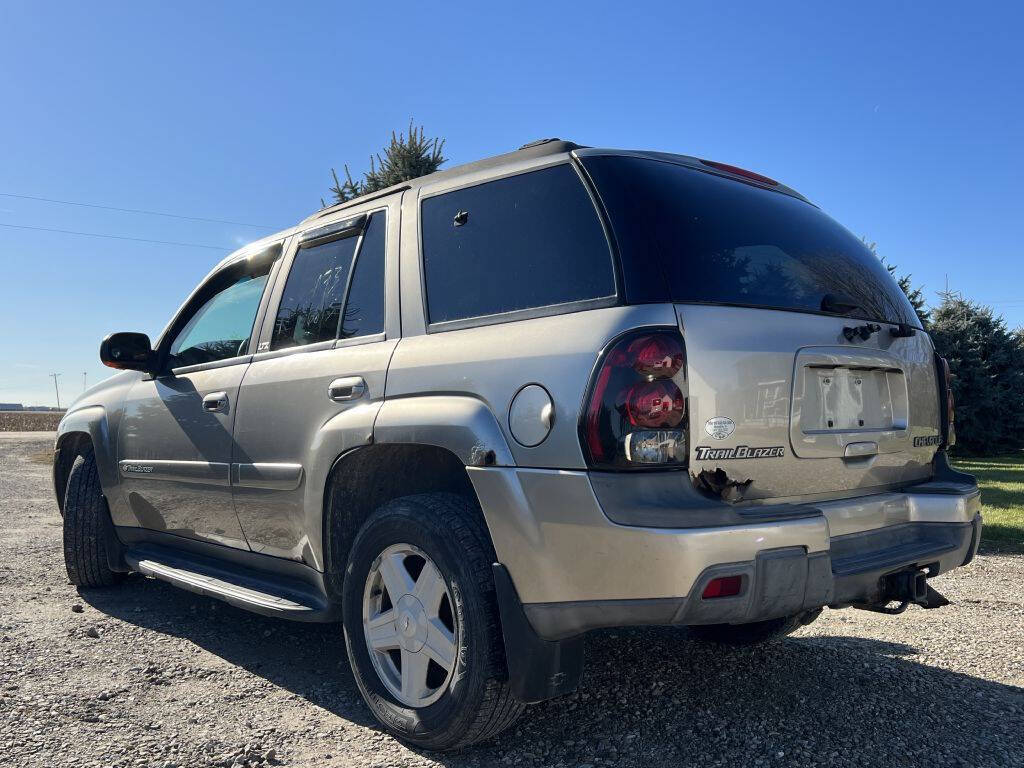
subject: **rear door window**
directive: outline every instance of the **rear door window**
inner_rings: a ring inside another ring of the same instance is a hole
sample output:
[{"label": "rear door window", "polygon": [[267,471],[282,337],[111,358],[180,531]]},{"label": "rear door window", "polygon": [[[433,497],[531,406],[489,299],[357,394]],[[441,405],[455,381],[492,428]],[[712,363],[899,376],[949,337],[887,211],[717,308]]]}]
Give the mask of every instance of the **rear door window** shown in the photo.
[{"label": "rear door window", "polygon": [[425,199],[421,207],[422,247],[429,323],[440,323],[615,296],[616,290],[610,249],[593,202],[573,166],[563,164],[448,192]]},{"label": "rear door window", "polygon": [[864,243],[813,205],[794,197],[665,161],[623,156],[587,156],[582,159],[609,214],[621,258],[628,302],[660,300],[740,305],[839,314],[834,308],[842,305],[842,315],[919,326],[917,315],[896,282]]},{"label": "rear door window", "polygon": [[348,277],[356,247],[359,241],[358,237],[350,236],[318,245],[300,248],[293,261],[281,299],[273,330],[271,349],[276,350],[334,340],[337,335]]}]

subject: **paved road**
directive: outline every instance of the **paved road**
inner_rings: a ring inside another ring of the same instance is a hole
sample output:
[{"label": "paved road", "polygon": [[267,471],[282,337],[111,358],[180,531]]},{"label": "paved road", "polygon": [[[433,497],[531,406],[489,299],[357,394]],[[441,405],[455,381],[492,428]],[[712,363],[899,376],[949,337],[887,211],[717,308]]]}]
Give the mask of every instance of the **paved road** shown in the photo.
[{"label": "paved road", "polygon": [[794,637],[768,648],[729,653],[691,641],[683,631],[664,629],[605,631],[588,638],[586,678],[577,694],[531,708],[517,726],[494,743],[453,755],[434,756],[409,750],[376,729],[347,668],[337,627],[299,625],[252,615],[140,576],[113,590],[79,594],[67,583],[62,564],[59,515],[49,488],[48,468],[38,458],[52,443],[52,433],[0,438],[0,766],[215,766],[282,764],[294,766],[689,765],[947,766],[1024,765],[1024,556],[984,554],[966,569],[939,579],[937,585],[955,604],[928,613],[914,607],[898,618],[856,611],[831,611]]}]

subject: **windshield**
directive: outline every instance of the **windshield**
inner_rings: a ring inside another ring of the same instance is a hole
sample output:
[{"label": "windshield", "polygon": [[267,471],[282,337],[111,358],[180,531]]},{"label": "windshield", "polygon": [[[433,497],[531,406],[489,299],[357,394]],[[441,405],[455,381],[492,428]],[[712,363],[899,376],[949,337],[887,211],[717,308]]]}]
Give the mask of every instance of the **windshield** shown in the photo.
[{"label": "windshield", "polygon": [[582,158],[608,212],[622,260],[628,300],[657,300],[650,283],[666,283],[671,301],[746,305],[768,308],[817,312],[920,326],[911,304],[877,257],[854,235],[809,203],[787,195],[665,161],[623,156],[588,156]]}]

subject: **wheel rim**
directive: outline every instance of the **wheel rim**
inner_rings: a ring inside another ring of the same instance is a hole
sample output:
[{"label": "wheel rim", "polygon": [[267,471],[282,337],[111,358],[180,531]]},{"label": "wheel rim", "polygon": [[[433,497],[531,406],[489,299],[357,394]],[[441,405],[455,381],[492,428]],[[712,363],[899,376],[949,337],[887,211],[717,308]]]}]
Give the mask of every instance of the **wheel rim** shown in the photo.
[{"label": "wheel rim", "polygon": [[452,596],[438,568],[423,551],[412,545],[403,543],[389,546],[372,563],[364,589],[362,620],[367,649],[378,676],[391,695],[403,704],[415,708],[427,706],[439,699],[450,683],[459,655],[459,634]]}]

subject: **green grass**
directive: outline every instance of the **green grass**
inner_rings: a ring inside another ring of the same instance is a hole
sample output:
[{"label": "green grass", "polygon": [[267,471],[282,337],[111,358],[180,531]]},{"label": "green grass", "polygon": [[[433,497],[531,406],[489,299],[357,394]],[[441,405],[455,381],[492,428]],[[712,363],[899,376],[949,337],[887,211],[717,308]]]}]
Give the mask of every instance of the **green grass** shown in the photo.
[{"label": "green grass", "polygon": [[1024,547],[1024,452],[995,457],[955,459],[955,467],[976,476],[981,490],[982,512],[984,519],[982,543],[1005,544]]}]

